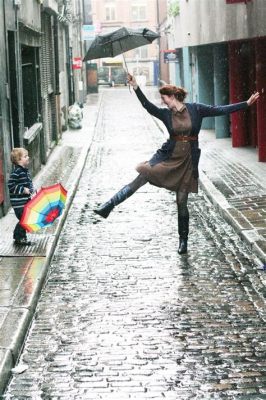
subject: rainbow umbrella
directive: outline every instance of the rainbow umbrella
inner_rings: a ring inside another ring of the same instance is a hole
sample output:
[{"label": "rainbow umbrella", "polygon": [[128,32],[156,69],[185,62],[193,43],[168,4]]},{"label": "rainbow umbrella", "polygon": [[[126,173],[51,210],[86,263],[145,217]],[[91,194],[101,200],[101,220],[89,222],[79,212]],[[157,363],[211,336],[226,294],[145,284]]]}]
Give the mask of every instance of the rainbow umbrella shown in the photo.
[{"label": "rainbow umbrella", "polygon": [[44,187],[25,205],[21,219],[20,224],[26,231],[31,232],[35,232],[39,230],[44,227],[51,225],[54,221],[57,218],[61,215],[65,205],[67,192],[63,186],[59,183],[48,187]]}]

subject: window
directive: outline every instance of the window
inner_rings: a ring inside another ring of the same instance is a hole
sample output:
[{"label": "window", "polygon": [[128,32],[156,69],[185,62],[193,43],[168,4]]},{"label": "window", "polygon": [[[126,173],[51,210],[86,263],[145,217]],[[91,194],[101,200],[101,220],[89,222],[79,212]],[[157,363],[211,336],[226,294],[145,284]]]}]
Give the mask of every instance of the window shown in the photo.
[{"label": "window", "polygon": [[87,25],[91,25],[93,24],[92,15],[92,9],[91,0],[84,0],[84,9],[87,11],[83,14],[84,18],[84,24]]},{"label": "window", "polygon": [[106,21],[112,21],[116,19],[116,13],[115,4],[112,2],[106,2],[105,7],[105,17]]},{"label": "window", "polygon": [[24,126],[30,128],[34,123],[39,122],[40,110],[40,91],[39,62],[39,52],[38,54],[39,49],[36,47],[27,46],[21,45],[22,71],[23,95],[24,117]]},{"label": "window", "polygon": [[144,46],[140,47],[134,50],[134,58],[136,58],[143,59],[148,58],[148,46]]},{"label": "window", "polygon": [[131,8],[131,16],[132,20],[137,21],[144,20],[147,18],[146,15],[146,5],[142,3],[138,4],[133,4]]}]

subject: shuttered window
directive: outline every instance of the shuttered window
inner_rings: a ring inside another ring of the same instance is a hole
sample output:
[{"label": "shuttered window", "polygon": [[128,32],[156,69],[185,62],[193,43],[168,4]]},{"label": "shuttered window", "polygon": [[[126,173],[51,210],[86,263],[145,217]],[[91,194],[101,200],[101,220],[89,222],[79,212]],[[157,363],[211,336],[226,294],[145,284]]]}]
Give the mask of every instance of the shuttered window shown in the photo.
[{"label": "shuttered window", "polygon": [[42,28],[43,36],[42,34],[41,53],[41,76],[42,86],[41,84],[42,92],[42,110],[43,122],[44,136],[46,152],[52,147],[52,143],[56,140],[56,130],[55,117],[56,113],[55,96],[55,73],[54,50],[54,39],[52,31],[52,17],[43,11],[42,16]]}]

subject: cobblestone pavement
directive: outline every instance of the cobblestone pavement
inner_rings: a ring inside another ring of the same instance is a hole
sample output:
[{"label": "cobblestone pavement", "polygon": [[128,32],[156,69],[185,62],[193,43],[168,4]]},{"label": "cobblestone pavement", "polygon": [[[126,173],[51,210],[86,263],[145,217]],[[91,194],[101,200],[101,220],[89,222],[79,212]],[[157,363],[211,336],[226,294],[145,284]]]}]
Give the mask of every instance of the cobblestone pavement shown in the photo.
[{"label": "cobblestone pavement", "polygon": [[101,113],[98,122],[98,135],[92,146],[82,178],[54,257],[20,361],[29,367],[24,373],[13,376],[5,395],[4,399],[59,399],[103,399],[108,400],[185,399],[266,399],[266,340],[264,289],[260,279],[259,263],[231,228],[221,219],[202,192],[190,197],[191,229],[188,255],[180,257],[177,253],[178,238],[175,199],[172,193],[147,185],[116,209],[107,220],[101,220],[93,214],[92,209],[96,203],[104,201],[124,184],[135,177],[134,167],[139,161],[147,159],[162,142],[162,135],[148,114],[141,108],[136,98],[125,89],[104,90]]}]

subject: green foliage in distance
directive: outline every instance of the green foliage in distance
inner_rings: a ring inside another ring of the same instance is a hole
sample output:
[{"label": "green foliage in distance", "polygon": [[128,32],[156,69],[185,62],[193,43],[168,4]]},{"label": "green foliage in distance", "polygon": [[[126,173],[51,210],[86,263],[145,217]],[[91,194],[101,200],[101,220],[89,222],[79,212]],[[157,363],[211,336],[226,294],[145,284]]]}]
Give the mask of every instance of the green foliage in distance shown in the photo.
[{"label": "green foliage in distance", "polygon": [[168,12],[169,16],[176,17],[178,14],[179,16],[180,11],[179,4],[179,0],[172,0],[170,4]]}]

